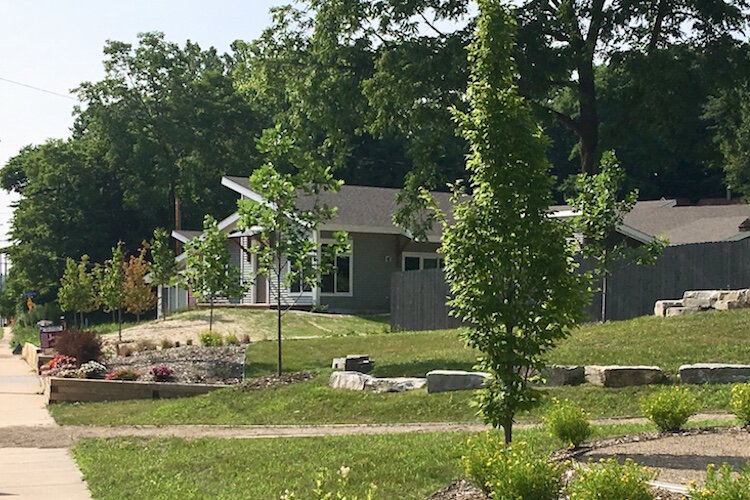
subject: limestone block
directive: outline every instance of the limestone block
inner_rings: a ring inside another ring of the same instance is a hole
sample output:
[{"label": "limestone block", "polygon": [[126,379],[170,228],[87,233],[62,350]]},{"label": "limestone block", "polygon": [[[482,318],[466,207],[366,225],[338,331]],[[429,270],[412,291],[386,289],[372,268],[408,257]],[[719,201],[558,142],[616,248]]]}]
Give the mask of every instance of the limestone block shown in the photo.
[{"label": "limestone block", "polygon": [[708,309],[712,308],[715,302],[721,298],[721,292],[717,290],[697,290],[695,291],[688,291],[684,292],[682,301],[685,308],[693,308]]},{"label": "limestone block", "polygon": [[654,311],[654,316],[665,317],[668,309],[674,307],[681,307],[684,305],[680,299],[670,299],[668,300],[659,300],[655,302]]},{"label": "limestone block", "polygon": [[433,393],[466,390],[475,390],[483,387],[486,381],[490,378],[489,374],[481,372],[472,372],[452,370],[434,370],[427,373],[427,389],[428,393]]},{"label": "limestone block", "polygon": [[750,381],[750,365],[709,363],[698,363],[700,364],[682,365],[679,369],[679,375],[681,383],[692,384],[700,384],[707,383],[711,384],[743,382]]},{"label": "limestone block", "polygon": [[586,379],[590,384],[606,387],[621,387],[646,385],[660,382],[663,378],[663,374],[660,368],[656,366],[628,366],[611,365],[607,366],[585,366],[585,375]]},{"label": "limestone block", "polygon": [[345,364],[346,358],[333,358],[332,365],[332,369],[337,370],[345,370]]},{"label": "limestone block", "polygon": [[567,365],[549,365],[542,371],[542,375],[545,379],[545,385],[550,386],[577,385],[581,384],[585,382],[585,369],[583,366]]},{"label": "limestone block", "polygon": [[332,388],[344,389],[361,391],[365,389],[365,385],[372,377],[368,375],[357,372],[349,371],[338,371],[332,373],[330,378],[329,383]]},{"label": "limestone block", "polygon": [[364,390],[380,393],[402,392],[424,388],[427,382],[425,378],[402,377],[388,378],[382,378],[370,377],[365,383]]},{"label": "limestone block", "polygon": [[373,364],[368,355],[355,354],[357,355],[347,355],[344,362],[344,371],[354,371],[363,373],[367,373],[372,370]]},{"label": "limestone block", "polygon": [[686,315],[698,313],[703,311],[704,309],[698,307],[669,307],[666,312],[666,317],[673,317]]}]

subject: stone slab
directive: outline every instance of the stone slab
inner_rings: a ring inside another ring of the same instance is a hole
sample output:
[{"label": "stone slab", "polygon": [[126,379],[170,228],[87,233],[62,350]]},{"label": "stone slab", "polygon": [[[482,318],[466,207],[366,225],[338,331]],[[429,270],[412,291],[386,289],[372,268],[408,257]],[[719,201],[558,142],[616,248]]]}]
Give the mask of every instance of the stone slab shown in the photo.
[{"label": "stone slab", "polygon": [[386,378],[379,378],[358,372],[352,371],[340,371],[332,373],[329,383],[332,388],[360,391],[368,391],[377,393],[402,392],[424,388],[427,382],[425,378],[402,377]]},{"label": "stone slab", "polygon": [[473,372],[453,370],[434,370],[427,373],[427,389],[428,393],[434,393],[455,391],[468,390],[474,390],[482,388],[491,377],[488,373],[480,372]]},{"label": "stone slab", "polygon": [[682,300],[684,308],[693,308],[708,309],[712,308],[715,302],[721,298],[721,292],[717,290],[693,290],[689,291],[685,291]]},{"label": "stone slab", "polygon": [[344,371],[355,371],[363,373],[367,373],[372,370],[373,364],[368,355],[355,354],[357,355],[347,355],[344,361]]},{"label": "stone slab", "polygon": [[586,381],[585,372],[585,368],[582,366],[570,365],[548,365],[542,372],[542,376],[545,380],[545,386],[554,386],[577,385],[584,383]]},{"label": "stone slab", "polygon": [[745,382],[750,381],[750,365],[709,363],[698,363],[700,364],[682,365],[679,369],[679,377],[681,382],[687,384],[711,384],[730,383]]},{"label": "stone slab", "polygon": [[333,388],[359,391],[363,391],[366,383],[370,376],[359,372],[339,371],[332,373],[328,384]]},{"label": "stone slab", "polygon": [[668,309],[674,307],[683,307],[682,299],[669,299],[667,300],[659,300],[655,302],[654,309],[654,315],[660,317],[665,317]]},{"label": "stone slab", "polygon": [[613,388],[654,384],[663,380],[664,376],[660,368],[656,366],[629,366],[610,365],[606,366],[585,366],[585,373],[586,381],[594,385]]},{"label": "stone slab", "polygon": [[669,307],[666,312],[666,317],[674,317],[681,316],[698,313],[704,311],[704,309],[697,307]]},{"label": "stone slab", "polygon": [[346,358],[342,357],[338,358],[333,358],[332,365],[332,369],[337,370],[345,370],[345,366]]}]

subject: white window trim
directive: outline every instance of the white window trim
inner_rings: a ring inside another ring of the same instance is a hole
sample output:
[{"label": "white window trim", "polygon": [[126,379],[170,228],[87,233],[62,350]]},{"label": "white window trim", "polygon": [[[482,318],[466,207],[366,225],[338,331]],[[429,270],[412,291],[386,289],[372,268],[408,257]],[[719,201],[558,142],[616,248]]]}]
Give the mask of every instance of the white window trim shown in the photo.
[{"label": "white window trim", "polygon": [[[335,292],[336,286],[336,279],[334,273],[334,292],[323,292],[320,286],[320,297],[353,297],[354,279],[354,244],[352,239],[348,240],[349,248],[349,252],[340,254],[343,256],[349,256],[349,292]],[[320,239],[321,247],[322,245],[335,243],[335,240],[331,239]]]},{"label": "white window trim", "polygon": [[[293,292],[291,288],[293,283],[289,283],[287,287],[287,293],[289,296],[300,297],[312,297],[314,292],[313,286],[310,291],[304,291],[304,284],[302,283],[300,284],[301,286],[300,292]],[[286,262],[286,272],[291,274],[291,262],[287,257]],[[284,286],[283,283],[283,278],[282,281],[282,286]]]},{"label": "white window trim", "polygon": [[412,257],[419,258],[419,270],[424,270],[424,259],[426,258],[442,260],[445,261],[445,256],[441,254],[437,253],[423,252],[402,252],[401,269],[402,272],[405,271],[405,261],[407,257]]}]

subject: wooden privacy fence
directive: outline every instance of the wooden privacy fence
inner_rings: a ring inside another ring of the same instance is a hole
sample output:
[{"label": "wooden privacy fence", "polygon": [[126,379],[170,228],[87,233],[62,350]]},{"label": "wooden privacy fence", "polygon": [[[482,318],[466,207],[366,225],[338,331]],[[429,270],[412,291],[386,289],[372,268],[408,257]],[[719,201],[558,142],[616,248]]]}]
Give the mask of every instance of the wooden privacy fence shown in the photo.
[{"label": "wooden privacy fence", "polygon": [[[611,320],[623,320],[652,313],[655,300],[681,298],[685,290],[750,288],[750,238],[734,242],[699,243],[667,247],[653,266],[640,266],[632,262],[625,262],[615,266],[608,280],[607,293],[607,318]],[[423,330],[457,327],[460,323],[449,316],[445,302],[449,292],[442,270],[394,272],[391,282],[391,325],[392,329]],[[596,292],[587,311],[591,319],[599,319],[601,312],[601,292]]]}]

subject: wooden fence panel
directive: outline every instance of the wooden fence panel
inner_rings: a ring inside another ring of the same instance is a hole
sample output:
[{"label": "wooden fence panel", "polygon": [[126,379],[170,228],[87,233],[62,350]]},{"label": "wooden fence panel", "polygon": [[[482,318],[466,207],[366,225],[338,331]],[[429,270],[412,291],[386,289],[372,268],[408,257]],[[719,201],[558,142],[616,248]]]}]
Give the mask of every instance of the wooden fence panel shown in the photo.
[{"label": "wooden fence panel", "polygon": [[[614,267],[608,280],[607,293],[607,318],[611,320],[622,320],[653,313],[654,301],[661,299],[678,299],[688,290],[750,288],[750,239],[740,241],[692,244],[667,247],[653,266],[640,266],[633,262],[625,262]],[[449,316],[445,302],[449,292],[442,270],[434,270],[399,272],[393,274],[391,284],[391,325],[393,329],[420,330],[459,327],[460,322]],[[595,320],[601,317],[601,293],[596,291],[587,310],[588,317]],[[581,263],[581,271],[591,269],[587,263]]]}]

